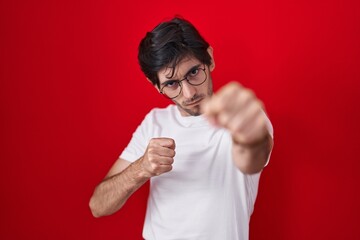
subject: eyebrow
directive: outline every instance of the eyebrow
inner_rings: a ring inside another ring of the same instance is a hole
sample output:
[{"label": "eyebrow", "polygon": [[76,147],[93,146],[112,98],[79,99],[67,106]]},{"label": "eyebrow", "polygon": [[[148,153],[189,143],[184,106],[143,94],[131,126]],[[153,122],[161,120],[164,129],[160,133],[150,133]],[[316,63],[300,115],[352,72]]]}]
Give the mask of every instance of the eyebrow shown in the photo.
[{"label": "eyebrow", "polygon": [[[190,68],[183,77],[182,80],[186,78],[192,71],[199,68],[202,64],[200,63]],[[162,83],[161,82],[161,86],[163,86],[167,83],[171,81],[181,81],[178,79],[174,79],[168,78],[168,80],[167,80]]]}]

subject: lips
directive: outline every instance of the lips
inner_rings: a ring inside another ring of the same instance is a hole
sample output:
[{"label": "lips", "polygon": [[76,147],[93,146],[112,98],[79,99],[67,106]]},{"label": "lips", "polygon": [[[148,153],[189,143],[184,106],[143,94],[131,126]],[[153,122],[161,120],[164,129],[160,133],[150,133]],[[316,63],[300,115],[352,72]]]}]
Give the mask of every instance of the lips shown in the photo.
[{"label": "lips", "polygon": [[189,107],[187,106],[192,106],[196,105],[202,100],[204,99],[202,98],[200,98],[190,103],[183,104],[183,105]]}]

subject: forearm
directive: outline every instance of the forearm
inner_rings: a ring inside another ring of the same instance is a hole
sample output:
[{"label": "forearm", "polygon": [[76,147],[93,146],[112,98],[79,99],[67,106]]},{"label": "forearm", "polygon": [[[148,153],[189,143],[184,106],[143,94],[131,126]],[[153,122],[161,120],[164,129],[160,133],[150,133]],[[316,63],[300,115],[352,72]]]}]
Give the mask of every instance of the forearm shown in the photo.
[{"label": "forearm", "polygon": [[265,165],[271,151],[273,144],[272,138],[269,133],[263,140],[257,143],[249,145],[244,145],[233,141],[233,145],[232,149],[233,153],[233,157],[235,164],[239,169],[241,171],[246,174],[253,174],[261,171]]},{"label": "forearm", "polygon": [[150,177],[143,171],[140,160],[137,160],[126,168],[121,172],[117,174],[105,179],[96,187],[92,197],[91,197],[89,205],[93,215],[96,217],[106,216],[112,214],[120,209],[125,203],[128,198],[147,181]]}]

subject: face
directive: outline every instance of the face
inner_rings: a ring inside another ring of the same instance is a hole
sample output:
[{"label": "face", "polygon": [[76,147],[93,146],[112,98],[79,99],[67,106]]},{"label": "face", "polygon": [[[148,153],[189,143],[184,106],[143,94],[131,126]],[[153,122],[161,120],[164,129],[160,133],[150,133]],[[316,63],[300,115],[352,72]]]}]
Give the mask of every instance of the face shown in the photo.
[{"label": "face", "polygon": [[210,98],[213,92],[212,87],[212,80],[210,72],[213,70],[213,67],[201,63],[200,61],[193,57],[189,57],[182,60],[177,66],[173,75],[173,69],[169,68],[165,68],[159,71],[158,75],[160,82],[160,88],[161,88],[173,80],[182,80],[186,76],[192,73],[193,69],[197,67],[205,68],[205,70],[207,77],[206,81],[202,84],[198,86],[191,85],[186,80],[181,82],[182,90],[179,96],[171,100],[177,105],[182,116],[197,116],[202,114],[201,105],[206,99]]}]

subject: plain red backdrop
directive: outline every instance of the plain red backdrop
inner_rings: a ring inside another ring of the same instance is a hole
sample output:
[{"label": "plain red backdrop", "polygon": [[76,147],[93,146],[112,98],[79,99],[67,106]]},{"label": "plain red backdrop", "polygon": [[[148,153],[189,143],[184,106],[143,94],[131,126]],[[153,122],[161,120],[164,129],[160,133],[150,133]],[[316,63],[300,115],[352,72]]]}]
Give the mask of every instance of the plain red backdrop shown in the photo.
[{"label": "plain red backdrop", "polygon": [[193,22],[213,47],[217,66],[213,74],[215,90],[230,81],[236,80],[253,89],[264,102],[275,129],[275,146],[270,164],[263,173],[254,213],[251,222],[251,239],[360,239],[359,218],[359,150],[360,36],[360,2],[355,0],[301,1],[274,0],[240,1],[232,0],[216,1],[137,1],[0,1],[0,106],[1,110],[0,181],[0,239],[140,239],[144,215],[148,185],[133,195],[124,208],[112,216],[96,219],[92,217],[88,207],[88,201],[96,184],[102,179],[129,140],[132,133],[148,111],[155,106],[166,106],[169,102],[159,95],[144,78],[137,64],[137,47],[140,39],[160,21],[179,14]]}]

